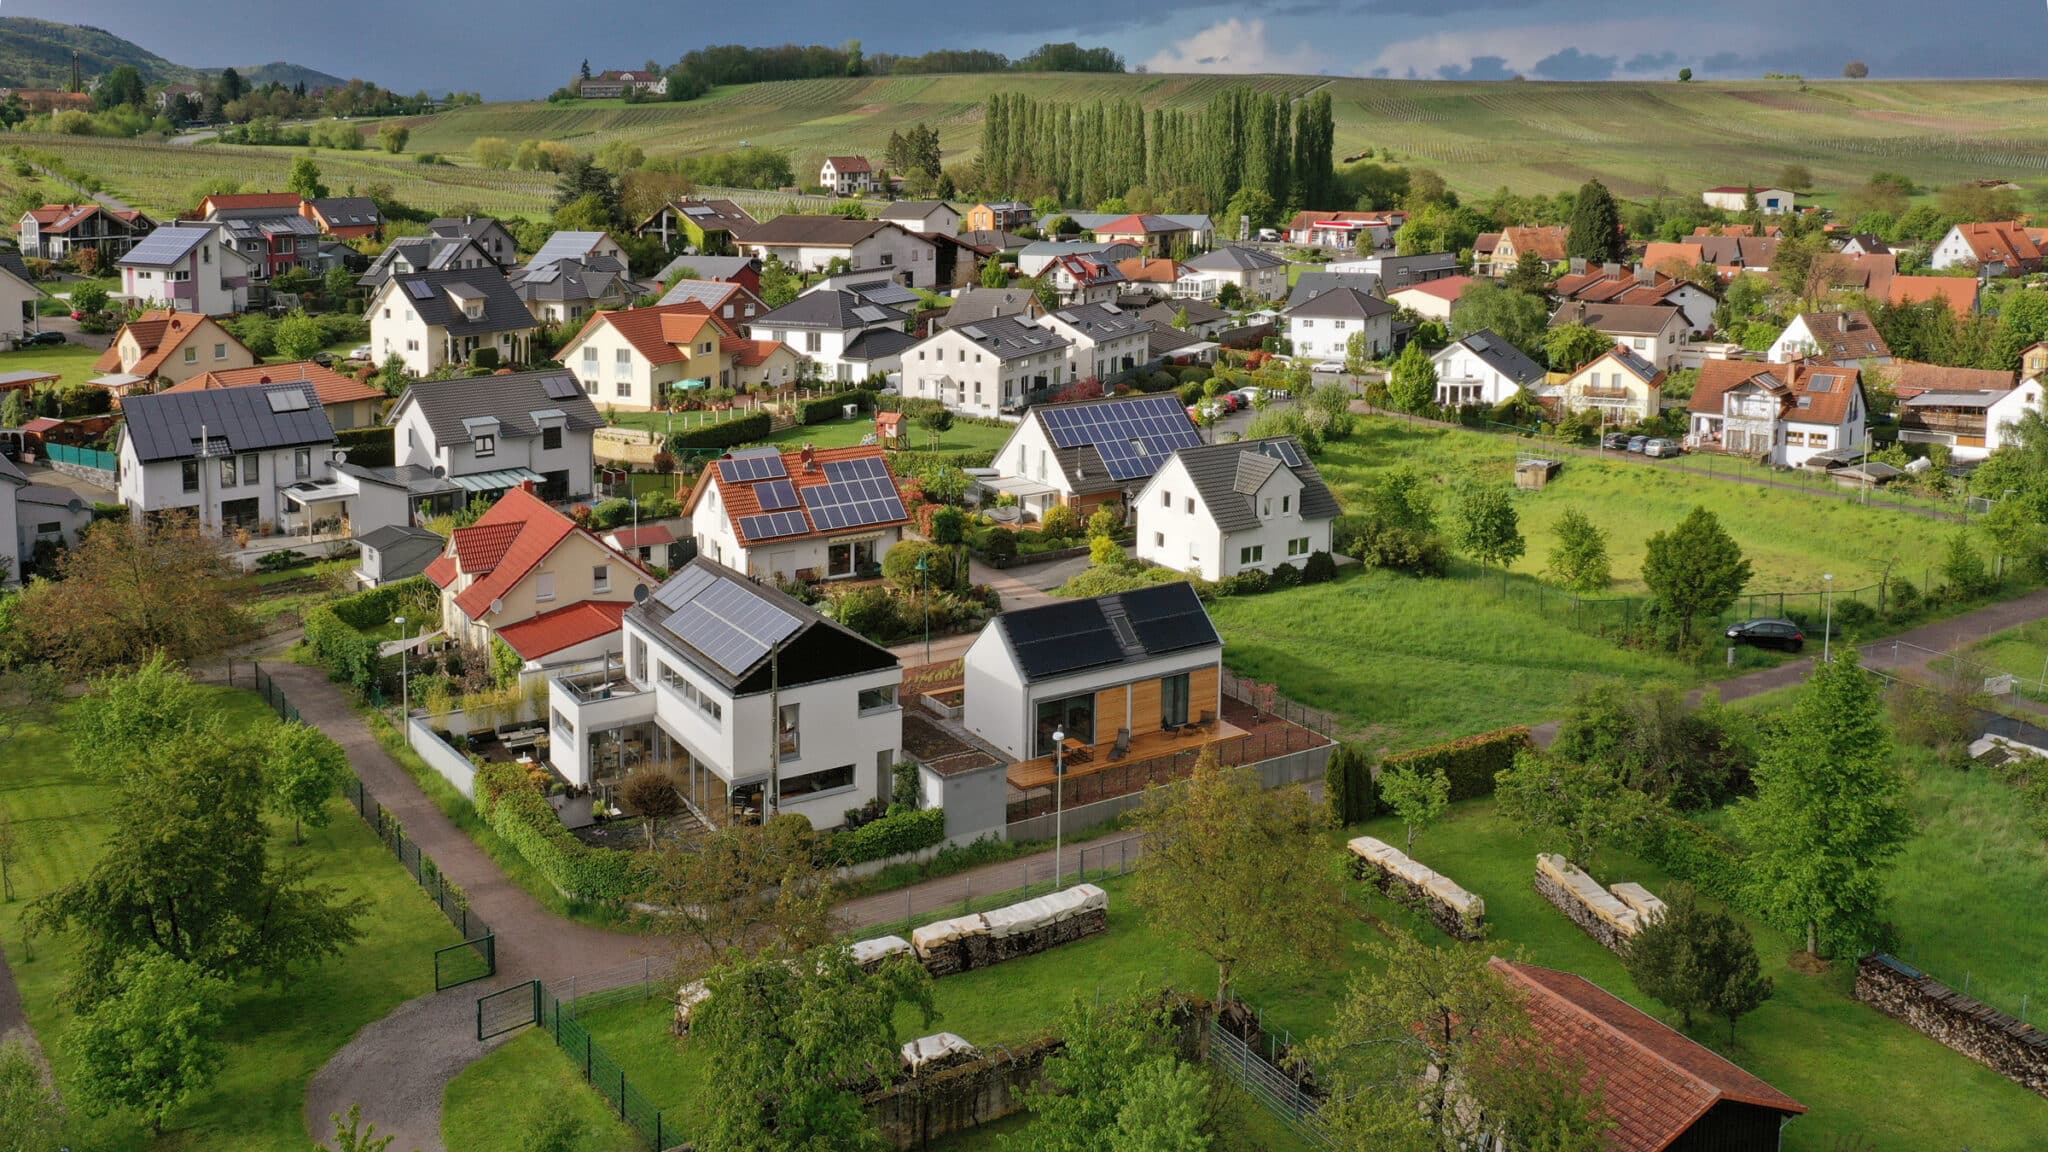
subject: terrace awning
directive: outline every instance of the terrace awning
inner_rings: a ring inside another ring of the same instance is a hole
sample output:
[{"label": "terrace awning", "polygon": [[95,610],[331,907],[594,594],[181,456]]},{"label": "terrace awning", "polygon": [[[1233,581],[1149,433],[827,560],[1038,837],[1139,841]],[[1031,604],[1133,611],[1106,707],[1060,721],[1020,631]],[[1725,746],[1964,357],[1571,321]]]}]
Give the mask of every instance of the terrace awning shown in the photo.
[{"label": "terrace awning", "polygon": [[507,490],[529,480],[538,484],[544,482],[544,477],[529,468],[519,467],[473,474],[449,477],[454,483],[471,492],[486,492]]},{"label": "terrace awning", "polygon": [[980,477],[979,482],[985,487],[1020,498],[1052,494],[1056,493],[1059,489],[1049,484],[1023,477],[1008,476]]}]

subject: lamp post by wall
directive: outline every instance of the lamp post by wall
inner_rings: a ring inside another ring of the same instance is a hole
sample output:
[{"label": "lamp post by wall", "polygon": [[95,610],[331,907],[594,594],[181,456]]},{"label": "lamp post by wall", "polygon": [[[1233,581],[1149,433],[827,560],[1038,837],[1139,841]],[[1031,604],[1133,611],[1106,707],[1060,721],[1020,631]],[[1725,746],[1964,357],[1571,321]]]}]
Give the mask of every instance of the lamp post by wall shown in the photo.
[{"label": "lamp post by wall", "polygon": [[1824,621],[1824,642],[1823,663],[1829,662],[1831,658],[1831,638],[1832,600],[1831,587],[1833,578],[1831,573],[1823,573],[1824,585],[1825,614]]},{"label": "lamp post by wall", "polygon": [[408,647],[404,644],[406,620],[404,616],[398,616],[392,621],[400,627],[401,653],[401,690],[402,694],[401,715],[401,728],[406,723],[409,713]]},{"label": "lamp post by wall", "polygon": [[1055,742],[1055,766],[1056,822],[1054,891],[1059,889],[1062,872],[1061,863],[1061,854],[1063,835],[1063,793],[1064,759],[1063,753],[1064,731],[1056,728],[1052,735]]}]

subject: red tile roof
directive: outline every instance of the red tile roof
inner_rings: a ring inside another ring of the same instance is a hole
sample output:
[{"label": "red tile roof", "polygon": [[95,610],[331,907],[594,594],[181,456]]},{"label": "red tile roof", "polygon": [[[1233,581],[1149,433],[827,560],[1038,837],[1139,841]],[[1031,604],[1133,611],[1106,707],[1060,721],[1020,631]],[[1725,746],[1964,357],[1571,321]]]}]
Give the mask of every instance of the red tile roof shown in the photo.
[{"label": "red tile roof", "polygon": [[[136,320],[125,325],[123,331],[133,335],[144,354],[125,371],[140,377],[153,377],[178,349],[198,332],[210,329],[218,339],[246,348],[233,333],[204,315],[158,309],[145,312]],[[94,370],[104,372],[121,370],[119,333],[94,364]]]},{"label": "red tile roof", "polygon": [[95,204],[49,204],[31,210],[26,214],[34,219],[41,233],[67,232],[96,215],[102,213],[126,223],[133,223],[142,216],[137,210],[114,211]]},{"label": "red tile roof", "polygon": [[1917,276],[1894,276],[1889,281],[1885,298],[1892,304],[1918,303],[1930,300],[1941,300],[1959,317],[1967,317],[1975,309],[1979,284],[1975,277]]},{"label": "red tile roof", "polygon": [[538,660],[559,651],[613,634],[620,630],[623,612],[630,605],[623,601],[582,601],[497,629],[496,635],[525,660]]},{"label": "red tile roof", "polygon": [[676,304],[617,310],[604,310],[593,314],[571,342],[580,341],[600,326],[608,325],[656,367],[689,360],[687,348],[710,319],[709,311],[700,303],[689,301]]},{"label": "red tile roof", "polygon": [[735,365],[743,367],[755,367],[766,361],[779,349],[786,345],[781,341],[754,339],[740,339],[727,337],[720,346],[730,354]]},{"label": "red tile roof", "polygon": [[1297,212],[1286,227],[1288,231],[1306,230],[1318,225],[1329,223],[1347,223],[1393,225],[1406,214],[1398,212],[1362,211],[1305,211]]},{"label": "red tile roof", "polygon": [[629,527],[617,528],[606,534],[606,538],[620,548],[639,548],[674,543],[673,531],[666,525],[656,524],[636,529]]},{"label": "red tile roof", "polygon": [[1542,1043],[1584,1063],[1586,1082],[1602,1087],[1604,1111],[1616,1126],[1607,1134],[1607,1147],[1615,1152],[1658,1152],[1671,1146],[1711,1109],[1727,1101],[1794,1115],[1806,1112],[1805,1106],[1725,1059],[1582,978],[1572,973],[1494,958],[1489,966],[1522,995],[1530,1023]]},{"label": "red tile roof", "polygon": [[[1765,388],[1781,400],[1781,417],[1801,423],[1839,425],[1845,417],[1849,399],[1860,387],[1859,370],[1821,362],[1792,364],[1710,359],[1701,363],[1699,378],[1687,408],[1694,412],[1716,414],[1723,410],[1722,397],[1728,391],[1761,377],[1766,377]],[[1817,379],[1828,382],[1821,391],[1812,388]],[[1801,409],[1798,399],[1807,397],[1807,407]]]},{"label": "red tile roof", "polygon": [[1955,228],[1960,237],[1971,250],[1979,263],[2004,263],[2032,267],[2042,258],[2042,250],[2026,227],[2016,222],[1996,221],[1956,224]]},{"label": "red tile roof", "polygon": [[163,390],[167,392],[184,392],[206,389],[257,385],[289,381],[305,381],[313,384],[319,400],[323,405],[329,405],[387,398],[382,390],[352,377],[310,361],[302,361],[208,372]]},{"label": "red tile roof", "polygon": [[[484,616],[493,602],[515,587],[569,535],[580,533],[614,555],[618,555],[525,487],[509,489],[475,524],[455,530],[443,555],[428,566],[425,575],[438,586],[447,589],[462,574],[472,580],[455,598],[456,605],[473,620]],[[624,556],[619,557],[631,571],[645,575],[644,570]]]},{"label": "red tile roof", "polygon": [[1439,278],[1396,290],[1395,295],[1407,292],[1420,292],[1446,300],[1456,302],[1474,281],[1472,277],[1459,275]]},{"label": "red tile roof", "polygon": [[479,523],[453,530],[451,541],[460,570],[472,576],[483,576],[493,571],[525,529],[525,524],[516,522]]},{"label": "red tile roof", "polygon": [[827,160],[837,172],[845,174],[871,172],[872,168],[871,163],[863,156],[827,156]]},{"label": "red tile roof", "polygon": [[[828,532],[818,529],[801,497],[801,490],[830,483],[822,467],[825,462],[867,458],[882,460],[887,469],[887,454],[879,445],[812,449],[817,469],[806,471],[802,451],[781,453],[790,483],[798,490],[798,511],[803,514],[810,531],[800,535],[777,537],[773,542],[778,545],[791,540],[846,534],[850,529]],[[714,483],[720,488],[722,507],[736,537],[745,546],[746,537],[739,531],[741,517],[760,514],[763,510],[750,483],[725,484],[719,481],[715,464],[704,469],[684,506],[684,514],[692,514]],[[858,531],[863,532],[908,523],[908,515],[900,519],[861,526]]]}]

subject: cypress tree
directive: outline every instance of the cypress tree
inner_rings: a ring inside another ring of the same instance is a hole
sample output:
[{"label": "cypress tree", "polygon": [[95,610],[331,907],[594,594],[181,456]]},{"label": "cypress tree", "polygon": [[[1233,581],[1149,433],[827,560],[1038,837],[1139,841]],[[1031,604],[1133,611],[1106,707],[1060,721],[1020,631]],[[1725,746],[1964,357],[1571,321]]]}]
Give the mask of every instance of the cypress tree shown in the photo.
[{"label": "cypress tree", "polygon": [[1569,257],[1597,264],[1622,261],[1626,256],[1626,245],[1621,233],[1618,207],[1611,194],[1598,180],[1590,180],[1579,189],[1570,219],[1570,230],[1566,250]]}]

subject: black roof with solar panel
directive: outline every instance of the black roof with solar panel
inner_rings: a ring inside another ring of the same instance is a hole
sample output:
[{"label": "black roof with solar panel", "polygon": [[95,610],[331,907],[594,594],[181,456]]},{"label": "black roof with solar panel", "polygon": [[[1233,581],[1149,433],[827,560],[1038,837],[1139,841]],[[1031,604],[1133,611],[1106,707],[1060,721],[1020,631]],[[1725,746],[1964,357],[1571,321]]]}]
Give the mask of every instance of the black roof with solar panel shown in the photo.
[{"label": "black roof with solar panel", "polygon": [[1023,680],[1037,682],[1193,650],[1221,646],[1222,641],[1192,585],[1179,581],[1081,600],[1061,601],[1042,606],[1005,612],[994,621],[1008,645]]},{"label": "black roof with solar panel", "polygon": [[1063,472],[1074,492],[1090,492],[1108,488],[1139,487],[1179,450],[1202,445],[1201,433],[1172,394],[1118,398],[1074,404],[1033,407],[1030,412],[1058,454]]},{"label": "black roof with solar panel", "polygon": [[312,384],[287,381],[272,385],[136,395],[123,399],[124,433],[140,463],[332,443],[335,435]]},{"label": "black roof with solar panel", "polygon": [[898,666],[897,658],[884,648],[826,618],[794,598],[701,556],[687,563],[643,601],[627,610],[627,620],[642,627],[656,644],[660,658],[676,657],[738,695],[755,694],[777,686],[783,689]]},{"label": "black roof with solar panel", "polygon": [[[1298,514],[1307,521],[1333,518],[1341,512],[1337,501],[1296,437],[1283,436],[1192,447],[1180,450],[1176,455],[1217,528],[1224,532],[1257,530],[1263,523],[1256,501],[1274,472],[1285,469],[1300,483]],[[1147,504],[1141,500],[1138,505],[1141,517]]]}]

